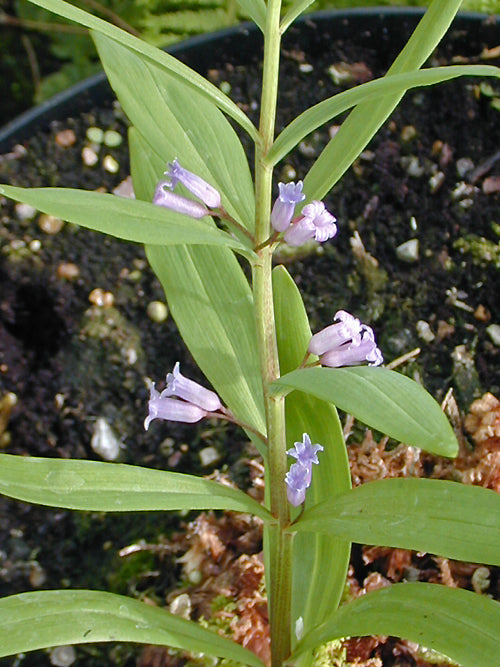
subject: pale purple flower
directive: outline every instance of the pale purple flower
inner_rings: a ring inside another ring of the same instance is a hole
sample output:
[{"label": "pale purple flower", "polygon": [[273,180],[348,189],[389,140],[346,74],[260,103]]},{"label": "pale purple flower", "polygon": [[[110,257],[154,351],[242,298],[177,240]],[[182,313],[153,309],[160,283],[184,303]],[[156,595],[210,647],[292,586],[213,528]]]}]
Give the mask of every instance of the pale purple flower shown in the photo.
[{"label": "pale purple flower", "polygon": [[303,208],[301,217],[294,223],[289,226],[284,235],[284,239],[287,244],[293,246],[301,246],[307,241],[313,239],[320,243],[334,237],[337,233],[336,218],[330,213],[326,209],[323,203],[315,200]]},{"label": "pale purple flower", "polygon": [[323,446],[318,444],[313,445],[308,434],[304,433],[302,441],[294,443],[294,448],[287,450],[287,454],[297,459],[297,462],[306,467],[310,467],[314,464],[319,464],[317,452],[324,450]]},{"label": "pale purple flower", "polygon": [[174,367],[173,372],[167,374],[167,386],[162,395],[169,396],[176,396],[209,412],[214,412],[222,408],[221,401],[216,393],[189,379],[182,375],[180,371],[180,364],[178,361]]},{"label": "pale purple flower", "polygon": [[294,214],[296,204],[304,200],[306,195],[302,193],[303,184],[301,180],[296,183],[292,182],[286,184],[282,183],[278,183],[279,195],[274,204],[271,214],[271,223],[274,229],[278,232],[283,232],[289,227]]},{"label": "pale purple flower", "polygon": [[174,188],[180,182],[193,194],[197,197],[208,207],[212,209],[217,209],[221,207],[221,197],[219,192],[202,178],[182,167],[181,167],[176,157],[173,162],[167,165],[168,169],[165,173],[169,180],[169,187]]},{"label": "pale purple flower", "polygon": [[305,501],[306,491],[311,482],[311,469],[301,465],[299,462],[291,465],[289,472],[286,473],[285,477],[285,481],[287,485],[287,497],[289,502],[296,507],[300,505]]},{"label": "pale purple flower", "polygon": [[345,311],[338,311],[335,315],[336,322],[316,334],[312,337],[308,347],[308,353],[319,355],[322,366],[337,367],[357,365],[368,362],[369,365],[377,366],[383,363],[382,353],[376,344],[374,332],[371,327],[361,324],[359,320]]},{"label": "pale purple flower", "polygon": [[334,316],[335,323],[329,326],[312,336],[308,349],[310,353],[320,356],[328,350],[335,348],[345,343],[349,342],[353,345],[358,345],[361,341],[361,324],[359,320],[347,312],[340,309]]},{"label": "pale purple flower", "polygon": [[294,443],[294,448],[287,450],[287,454],[297,459],[297,462],[291,465],[289,472],[285,476],[285,480],[287,487],[287,497],[290,503],[294,506],[298,506],[304,502],[307,488],[310,486],[312,479],[312,465],[320,463],[316,454],[324,449],[320,444],[312,445],[311,440],[307,433],[303,433],[303,441]]},{"label": "pale purple flower", "polygon": [[165,190],[165,187],[170,187],[170,181],[162,180],[157,184],[153,198],[153,204],[164,207],[179,213],[195,218],[200,218],[211,214],[203,204],[191,200],[174,193],[169,190]]},{"label": "pale purple flower", "polygon": [[152,420],[157,419],[189,423],[194,423],[199,421],[206,416],[207,412],[199,407],[190,403],[172,398],[169,398],[165,393],[165,389],[161,394],[155,388],[154,382],[150,387],[149,412],[144,423],[144,427],[147,431]]}]

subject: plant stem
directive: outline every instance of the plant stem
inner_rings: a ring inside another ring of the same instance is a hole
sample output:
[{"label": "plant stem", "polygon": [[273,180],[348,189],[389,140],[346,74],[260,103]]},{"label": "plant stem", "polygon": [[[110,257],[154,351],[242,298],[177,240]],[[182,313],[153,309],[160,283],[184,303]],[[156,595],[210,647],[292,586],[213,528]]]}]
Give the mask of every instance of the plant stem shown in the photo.
[{"label": "plant stem", "polygon": [[268,552],[266,577],[271,633],[271,667],[282,667],[290,652],[291,570],[291,542],[284,532],[290,520],[285,481],[287,466],[284,398],[270,395],[269,384],[279,377],[279,364],[275,325],[272,285],[272,247],[266,244],[270,234],[270,214],[272,199],[272,168],[265,165],[264,160],[273,143],[274,135],[277,99],[280,50],[280,20],[281,0],[268,0],[264,36],[264,60],[260,123],[259,127],[260,143],[256,148],[256,213],[255,242],[258,259],[253,263],[253,288],[257,335],[266,414],[268,445],[267,470],[267,493],[271,511],[277,520],[276,526],[269,528],[266,536]]}]

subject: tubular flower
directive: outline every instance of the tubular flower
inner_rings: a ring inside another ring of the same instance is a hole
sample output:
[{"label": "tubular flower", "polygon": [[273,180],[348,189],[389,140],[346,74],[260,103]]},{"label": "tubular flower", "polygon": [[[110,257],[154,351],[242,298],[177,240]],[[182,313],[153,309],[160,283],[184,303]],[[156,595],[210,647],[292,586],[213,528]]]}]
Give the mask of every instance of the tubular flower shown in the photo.
[{"label": "tubular flower", "polygon": [[287,229],[284,235],[284,239],[286,243],[292,246],[301,246],[307,241],[313,239],[320,243],[334,237],[337,233],[336,218],[330,213],[326,209],[323,203],[315,200],[303,208],[301,217]]},{"label": "tubular flower", "polygon": [[155,388],[153,382],[150,389],[149,411],[144,423],[145,430],[147,431],[152,420],[157,419],[189,423],[194,423],[206,416],[207,412],[199,407],[190,403],[168,397],[165,389],[161,394]]},{"label": "tubular flower", "polygon": [[274,204],[271,214],[271,223],[274,229],[278,232],[283,232],[290,226],[294,213],[296,204],[304,200],[306,195],[302,193],[303,182],[298,180],[297,184],[291,182],[286,184],[282,183],[278,183],[279,195]]},{"label": "tubular flower", "polygon": [[170,187],[170,181],[162,180],[157,184],[153,198],[153,204],[161,206],[182,214],[195,218],[200,218],[211,214],[203,204],[191,200],[169,191],[165,190],[165,187]]},{"label": "tubular flower", "polygon": [[172,163],[168,163],[168,169],[165,173],[169,180],[169,187],[173,189],[180,182],[193,194],[197,197],[208,207],[212,209],[217,209],[221,207],[221,197],[219,192],[202,178],[180,166],[177,157]]},{"label": "tubular flower", "polygon": [[180,372],[180,365],[177,361],[172,373],[167,374],[167,386],[161,393],[156,390],[154,383],[151,383],[148,415],[145,420],[144,425],[147,431],[152,419],[159,419],[189,423],[194,423],[223,407],[219,398],[216,393],[185,377]]},{"label": "tubular flower", "polygon": [[287,497],[289,502],[294,506],[299,506],[305,501],[306,491],[310,486],[312,479],[312,465],[319,463],[316,453],[324,449],[320,444],[312,445],[310,437],[304,433],[302,442],[296,442],[294,447],[286,452],[298,460],[297,462],[291,465],[289,472],[285,474],[285,480],[287,487]]},{"label": "tubular flower", "polygon": [[178,361],[174,367],[173,372],[167,374],[167,386],[163,393],[167,396],[176,396],[209,412],[214,412],[222,408],[221,401],[216,393],[187,378],[180,373],[180,364]]},{"label": "tubular flower", "polygon": [[371,327],[361,324],[359,320],[345,311],[338,311],[334,318],[338,321],[314,335],[311,339],[308,349],[309,353],[319,355],[322,366],[337,367],[357,365],[368,362],[369,365],[377,366],[383,363],[382,353],[376,344],[374,333]]}]

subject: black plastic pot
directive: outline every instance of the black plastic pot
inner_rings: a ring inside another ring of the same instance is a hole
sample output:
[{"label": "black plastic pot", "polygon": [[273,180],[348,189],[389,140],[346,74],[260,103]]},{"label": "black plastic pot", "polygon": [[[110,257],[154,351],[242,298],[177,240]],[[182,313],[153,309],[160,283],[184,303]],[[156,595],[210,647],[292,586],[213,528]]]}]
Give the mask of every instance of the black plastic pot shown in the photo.
[{"label": "black plastic pot", "polygon": [[[301,18],[286,34],[283,43],[284,50],[291,40],[297,41],[311,54],[325,51],[331,39],[341,39],[377,49],[381,59],[389,64],[401,49],[424,13],[421,8],[359,8],[348,10],[315,12]],[[104,73],[100,73],[79,83],[38,106],[24,113],[0,129],[0,154],[9,151],[15,144],[23,142],[35,132],[47,127],[51,121],[60,120],[111,100],[113,95]],[[170,53],[204,75],[208,69],[223,66],[229,54],[233,65],[242,64],[260,58],[262,50],[262,35],[255,25],[246,23],[231,28],[189,39],[167,49]],[[500,18],[477,13],[461,13],[455,20],[444,41],[467,55],[471,48],[471,44],[480,41],[491,46],[497,45],[500,38]]]}]

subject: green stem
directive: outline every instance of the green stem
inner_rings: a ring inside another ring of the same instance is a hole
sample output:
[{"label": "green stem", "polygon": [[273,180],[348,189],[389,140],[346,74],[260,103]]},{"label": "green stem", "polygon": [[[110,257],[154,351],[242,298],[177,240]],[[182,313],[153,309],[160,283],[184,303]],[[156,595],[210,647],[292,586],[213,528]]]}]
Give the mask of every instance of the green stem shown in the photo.
[{"label": "green stem", "polygon": [[269,554],[266,576],[271,630],[271,667],[282,667],[290,653],[291,603],[291,540],[284,532],[290,521],[289,508],[286,493],[285,476],[287,469],[284,397],[271,396],[269,384],[279,377],[279,364],[276,335],[272,285],[272,247],[266,244],[271,232],[270,215],[272,200],[272,168],[265,165],[265,159],[274,139],[280,52],[280,22],[281,0],[268,0],[264,36],[264,61],[260,123],[259,127],[260,143],[256,148],[256,211],[255,242],[258,259],[253,263],[253,288],[258,344],[266,414],[268,445],[267,475],[270,509],[277,521],[276,526],[269,528],[267,535]]}]

